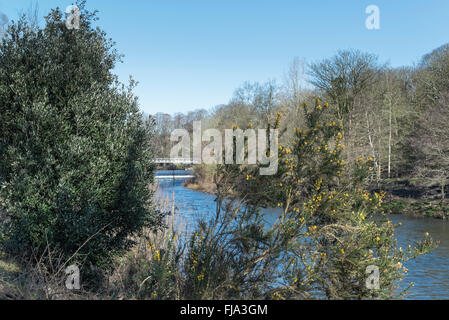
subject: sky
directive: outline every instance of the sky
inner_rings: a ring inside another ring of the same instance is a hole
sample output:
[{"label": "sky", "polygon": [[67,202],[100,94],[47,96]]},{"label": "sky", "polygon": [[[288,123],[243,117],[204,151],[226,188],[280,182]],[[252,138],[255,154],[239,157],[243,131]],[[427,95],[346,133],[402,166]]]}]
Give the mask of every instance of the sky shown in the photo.
[{"label": "sky", "polygon": [[[124,56],[123,62],[113,71],[126,83],[130,75],[140,83],[135,91],[143,111],[151,114],[162,112],[171,114],[203,108],[208,109],[228,102],[234,91],[246,81],[255,82],[274,80],[281,84],[291,62],[297,57],[311,63],[333,56],[340,49],[358,49],[378,55],[381,62],[389,63],[393,68],[417,63],[423,55],[448,42],[449,28],[449,0],[322,0],[318,1],[302,0],[228,0],[224,1],[212,0],[149,0],[87,0],[87,9],[99,11],[99,26],[117,43],[116,47]],[[65,8],[73,2],[64,0],[0,0],[0,11],[7,15],[9,19],[16,19],[20,10],[27,10],[33,3],[37,3],[42,17],[55,7]],[[380,11],[380,30],[370,30],[366,28],[365,22],[369,15],[365,11],[369,5],[377,5]]]}]

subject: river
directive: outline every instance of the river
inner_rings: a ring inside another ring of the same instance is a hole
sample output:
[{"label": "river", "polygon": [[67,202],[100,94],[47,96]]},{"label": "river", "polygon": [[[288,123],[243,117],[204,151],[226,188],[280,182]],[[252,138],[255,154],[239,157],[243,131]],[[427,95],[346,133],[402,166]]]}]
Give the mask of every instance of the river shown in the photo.
[{"label": "river", "polygon": [[[415,218],[402,215],[393,215],[388,218],[394,223],[402,222],[403,226],[396,229],[396,237],[398,241],[398,246],[405,248],[410,244],[423,238],[427,231],[435,240],[440,242],[439,246],[429,254],[421,256],[416,259],[404,263],[408,270],[408,274],[401,283],[401,287],[407,287],[410,282],[414,282],[414,287],[410,288],[407,299],[449,299],[449,221],[438,220],[431,218]],[[215,212],[216,207],[214,195],[208,194],[191,190],[182,186],[183,179],[167,179],[158,179],[159,185],[157,196],[171,201],[174,189],[175,193],[175,200],[176,212],[182,212],[182,217],[179,217],[182,225],[187,229],[192,226],[194,222],[203,217],[211,217]],[[265,210],[264,215],[268,221],[273,220],[277,214],[276,210]],[[169,172],[158,171],[156,175],[167,175]],[[178,175],[188,175],[190,172],[177,172]]]}]

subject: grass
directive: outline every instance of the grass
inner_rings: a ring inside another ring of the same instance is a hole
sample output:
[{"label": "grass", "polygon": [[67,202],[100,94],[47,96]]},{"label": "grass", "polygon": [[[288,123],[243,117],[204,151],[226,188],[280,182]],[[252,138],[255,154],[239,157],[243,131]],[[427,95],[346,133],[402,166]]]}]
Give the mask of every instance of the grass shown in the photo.
[{"label": "grass", "polygon": [[402,214],[419,217],[430,217],[444,220],[449,219],[449,200],[447,200],[443,203],[439,200],[424,200],[404,198],[392,198],[384,204],[384,208],[386,213],[393,214]]},{"label": "grass", "polygon": [[19,277],[22,272],[21,267],[16,262],[9,258],[3,253],[0,252],[0,299],[7,299],[8,297],[13,298],[14,296],[14,288],[16,287],[15,280]]}]

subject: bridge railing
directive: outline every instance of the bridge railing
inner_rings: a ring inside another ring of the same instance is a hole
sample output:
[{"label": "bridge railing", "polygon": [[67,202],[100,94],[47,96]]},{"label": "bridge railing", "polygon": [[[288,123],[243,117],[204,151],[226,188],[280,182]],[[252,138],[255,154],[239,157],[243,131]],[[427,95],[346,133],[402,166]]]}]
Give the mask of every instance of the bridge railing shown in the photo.
[{"label": "bridge railing", "polygon": [[152,161],[155,163],[160,164],[200,164],[200,161],[191,159],[189,158],[156,158]]}]

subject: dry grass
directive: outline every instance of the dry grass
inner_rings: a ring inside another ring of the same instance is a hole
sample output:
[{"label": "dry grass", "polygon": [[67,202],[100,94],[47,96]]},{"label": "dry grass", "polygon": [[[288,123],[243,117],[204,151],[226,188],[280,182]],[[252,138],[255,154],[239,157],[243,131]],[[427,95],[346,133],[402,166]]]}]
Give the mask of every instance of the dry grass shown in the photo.
[{"label": "dry grass", "polygon": [[34,256],[30,259],[21,258],[21,257],[10,258],[3,254],[0,260],[0,299],[5,300],[63,300],[83,299],[94,296],[83,290],[71,290],[67,289],[65,284],[67,277],[65,269],[69,264],[69,260],[63,260],[63,255],[59,252],[48,247],[40,257]]},{"label": "dry grass", "polygon": [[216,184],[207,182],[204,182],[200,183],[189,183],[185,184],[185,187],[190,189],[193,190],[210,194],[215,194],[217,190],[216,188]]},{"label": "dry grass", "polygon": [[[0,252],[0,299],[19,300],[61,300],[88,299],[92,300],[105,299],[142,299],[153,298],[176,299],[181,297],[180,286],[179,270],[170,270],[180,266],[179,260],[174,262],[173,259],[181,259],[187,235],[186,226],[181,216],[168,214],[165,219],[166,228],[157,231],[145,229],[138,235],[134,237],[135,246],[114,262],[113,271],[96,270],[101,278],[106,280],[93,290],[88,290],[83,284],[82,274],[88,266],[80,266],[81,274],[81,290],[70,290],[66,288],[65,282],[67,278],[65,269],[71,262],[61,259],[63,255],[47,246],[43,254],[38,257],[34,256],[26,261],[23,257],[9,257],[5,254]],[[173,209],[173,202],[168,195],[160,195],[154,199],[156,207],[161,212],[170,213]],[[172,273],[173,277],[169,278],[170,284],[162,272]],[[162,274],[158,273],[160,268]]]},{"label": "dry grass", "polygon": [[156,183],[154,187],[155,194],[154,201],[157,210],[167,214],[165,218],[165,228],[156,231],[147,229],[144,229],[138,236],[133,239],[136,244],[126,255],[117,260],[113,273],[109,278],[109,289],[110,295],[118,299],[179,299],[181,295],[180,288],[181,279],[179,277],[179,270],[172,270],[179,266],[179,260],[173,261],[182,257],[187,234],[185,221],[182,216],[173,214],[174,208],[173,200],[169,194],[161,192]]}]

